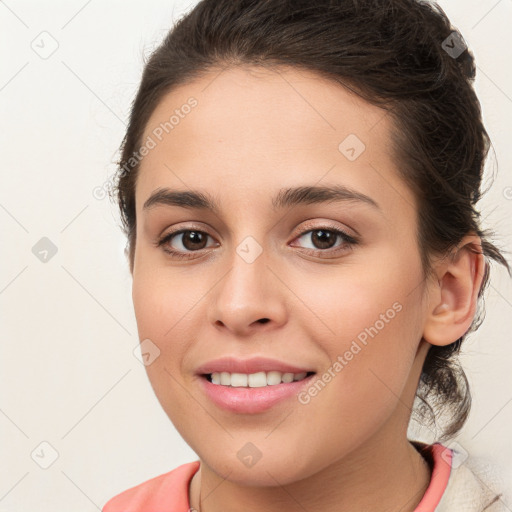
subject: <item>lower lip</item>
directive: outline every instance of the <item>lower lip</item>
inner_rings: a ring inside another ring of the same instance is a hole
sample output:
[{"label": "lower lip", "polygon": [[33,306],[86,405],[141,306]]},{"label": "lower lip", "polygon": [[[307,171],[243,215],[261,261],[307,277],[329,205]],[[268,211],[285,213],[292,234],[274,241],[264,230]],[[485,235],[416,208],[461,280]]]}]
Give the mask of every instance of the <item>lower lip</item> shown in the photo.
[{"label": "lower lip", "polygon": [[285,400],[297,395],[302,388],[309,385],[312,378],[317,374],[313,374],[299,381],[268,386],[251,388],[252,387],[234,387],[211,383],[207,378],[200,376],[201,385],[207,396],[218,406],[226,410],[237,413],[247,413],[252,414],[262,412]]}]

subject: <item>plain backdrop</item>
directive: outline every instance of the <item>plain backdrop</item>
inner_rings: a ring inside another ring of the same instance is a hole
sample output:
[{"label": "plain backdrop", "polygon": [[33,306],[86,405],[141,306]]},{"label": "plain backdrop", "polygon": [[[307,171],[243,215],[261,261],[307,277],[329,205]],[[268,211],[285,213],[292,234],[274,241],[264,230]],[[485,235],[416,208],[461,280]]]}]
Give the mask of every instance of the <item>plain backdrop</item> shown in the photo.
[{"label": "plain backdrop", "polygon": [[[0,299],[1,355],[0,436],[1,444],[0,510],[16,512],[32,510],[90,512],[97,510],[114,494],[197,458],[172,425],[154,395],[143,366],[135,354],[139,343],[131,298],[131,282],[116,206],[100,194],[113,174],[130,107],[141,76],[143,57],[152,51],[174,22],[196,2],[151,0],[140,2],[85,0],[43,2],[7,0],[0,2],[0,97],[1,162],[0,215],[1,234]],[[496,230],[496,244],[510,252],[512,236],[512,155],[510,121],[512,117],[512,0],[442,0],[441,4],[475,55],[478,68],[476,86],[493,146],[486,173],[486,185],[494,177],[492,187],[480,204],[485,226]],[[473,390],[473,410],[462,434],[455,441],[472,455],[488,457],[503,468],[512,483],[512,446],[509,435],[512,418],[512,328],[512,283],[504,270],[494,264],[486,299],[486,318],[479,331],[468,338],[462,358]]]}]

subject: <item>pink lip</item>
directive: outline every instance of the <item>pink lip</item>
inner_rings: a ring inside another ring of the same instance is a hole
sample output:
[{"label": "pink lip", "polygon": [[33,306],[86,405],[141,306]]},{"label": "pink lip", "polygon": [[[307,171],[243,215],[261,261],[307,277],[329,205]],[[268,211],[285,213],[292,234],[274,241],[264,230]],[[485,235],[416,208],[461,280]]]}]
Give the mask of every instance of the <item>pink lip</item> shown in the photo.
[{"label": "pink lip", "polygon": [[300,390],[311,383],[311,379],[316,375],[312,375],[302,380],[263,387],[236,387],[226,386],[209,382],[206,377],[200,377],[200,381],[202,388],[208,397],[217,405],[222,408],[231,412],[240,414],[247,413],[252,414],[262,412],[272,407],[278,403],[297,395]]},{"label": "pink lip", "polygon": [[206,363],[197,368],[196,373],[200,375],[209,374],[214,372],[245,373],[249,374],[264,371],[278,371],[282,373],[298,373],[316,371],[312,369],[295,366],[278,360],[262,357],[256,357],[244,360],[231,357],[223,357]]}]

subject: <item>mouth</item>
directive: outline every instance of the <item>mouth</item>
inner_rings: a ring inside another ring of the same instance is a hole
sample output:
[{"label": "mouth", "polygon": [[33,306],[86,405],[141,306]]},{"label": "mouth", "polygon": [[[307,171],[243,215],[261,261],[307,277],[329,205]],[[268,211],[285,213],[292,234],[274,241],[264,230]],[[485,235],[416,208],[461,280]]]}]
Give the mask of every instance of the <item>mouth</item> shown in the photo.
[{"label": "mouth", "polygon": [[304,380],[317,373],[313,371],[296,373],[273,371],[263,371],[250,374],[225,372],[217,372],[201,374],[202,378],[215,385],[230,387],[240,387],[253,388],[268,387],[300,381]]},{"label": "mouth", "polygon": [[[262,413],[289,401],[296,397],[306,386],[310,385],[316,372],[284,373],[277,371],[261,371],[250,374],[223,372],[204,373],[198,374],[201,389],[214,404],[225,411],[237,414],[255,414]],[[295,406],[299,406],[299,401],[295,400]]]}]

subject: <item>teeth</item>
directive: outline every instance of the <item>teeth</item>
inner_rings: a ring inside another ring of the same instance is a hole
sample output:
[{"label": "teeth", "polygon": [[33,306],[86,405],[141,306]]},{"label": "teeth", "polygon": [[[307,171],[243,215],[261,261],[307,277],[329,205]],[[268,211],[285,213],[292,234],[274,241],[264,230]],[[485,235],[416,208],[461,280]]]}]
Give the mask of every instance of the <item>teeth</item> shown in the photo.
[{"label": "teeth", "polygon": [[262,371],[251,374],[238,373],[220,372],[215,372],[210,374],[212,383],[228,386],[237,387],[262,387],[270,385],[276,385],[282,383],[287,383],[304,379],[308,372],[303,372],[295,374],[291,373],[282,373],[278,371],[272,371],[266,372]]}]

